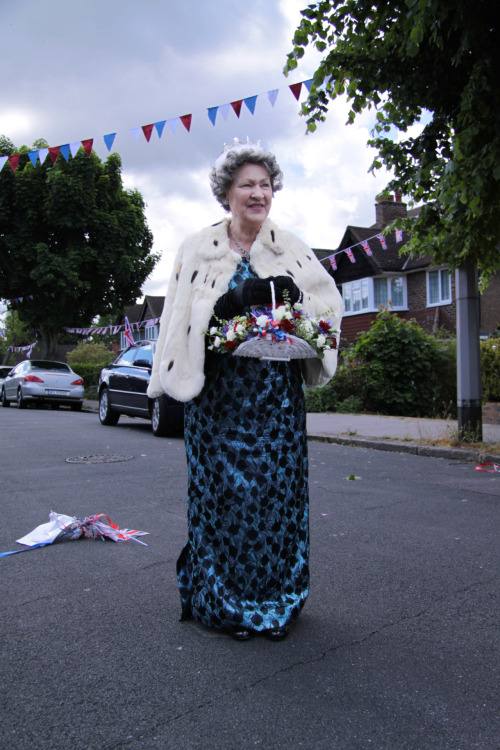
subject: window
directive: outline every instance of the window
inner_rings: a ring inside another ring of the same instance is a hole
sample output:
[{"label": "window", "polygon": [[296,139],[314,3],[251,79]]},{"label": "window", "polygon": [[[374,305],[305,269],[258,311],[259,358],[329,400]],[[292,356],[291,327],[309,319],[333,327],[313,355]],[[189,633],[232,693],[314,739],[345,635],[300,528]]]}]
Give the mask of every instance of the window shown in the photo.
[{"label": "window", "polygon": [[427,274],[427,305],[430,306],[451,303],[452,299],[451,290],[451,278],[448,269],[439,269],[430,271]]},{"label": "window", "polygon": [[404,277],[395,277],[388,277],[366,278],[343,284],[342,289],[344,304],[344,314],[350,315],[362,312],[377,311],[381,305],[389,305],[395,309],[406,309],[406,283]]}]

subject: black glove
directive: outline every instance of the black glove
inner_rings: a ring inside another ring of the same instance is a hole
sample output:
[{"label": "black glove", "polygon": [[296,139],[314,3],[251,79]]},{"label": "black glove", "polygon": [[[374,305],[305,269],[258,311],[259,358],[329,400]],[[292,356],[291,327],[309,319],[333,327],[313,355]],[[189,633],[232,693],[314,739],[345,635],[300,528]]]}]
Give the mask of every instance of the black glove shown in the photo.
[{"label": "black glove", "polygon": [[237,315],[242,313],[244,309],[253,305],[263,305],[271,303],[271,296],[270,279],[256,279],[247,279],[221,296],[217,301],[214,307],[214,316],[219,319],[229,319]]},{"label": "black glove", "polygon": [[276,301],[281,302],[285,301],[283,293],[287,291],[287,297],[286,301],[293,305],[300,299],[301,295],[300,289],[299,289],[290,276],[278,276],[268,279],[268,281],[273,281],[275,287]]}]

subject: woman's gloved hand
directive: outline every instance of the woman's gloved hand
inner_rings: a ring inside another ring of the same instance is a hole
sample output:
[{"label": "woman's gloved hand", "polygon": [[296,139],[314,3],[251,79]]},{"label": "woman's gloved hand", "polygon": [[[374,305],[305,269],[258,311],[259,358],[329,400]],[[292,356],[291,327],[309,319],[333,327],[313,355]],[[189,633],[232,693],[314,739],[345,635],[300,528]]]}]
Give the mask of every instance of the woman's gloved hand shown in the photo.
[{"label": "woman's gloved hand", "polygon": [[247,279],[221,296],[217,301],[214,307],[214,316],[219,319],[229,319],[243,312],[244,309],[253,305],[265,305],[271,303],[271,289],[269,279],[264,279],[257,278],[253,279]]},{"label": "woman's gloved hand", "polygon": [[301,291],[290,276],[278,276],[276,277],[271,277],[268,281],[273,281],[275,287],[276,301],[281,302],[285,301],[284,292],[287,292],[286,301],[293,305],[301,298]]}]

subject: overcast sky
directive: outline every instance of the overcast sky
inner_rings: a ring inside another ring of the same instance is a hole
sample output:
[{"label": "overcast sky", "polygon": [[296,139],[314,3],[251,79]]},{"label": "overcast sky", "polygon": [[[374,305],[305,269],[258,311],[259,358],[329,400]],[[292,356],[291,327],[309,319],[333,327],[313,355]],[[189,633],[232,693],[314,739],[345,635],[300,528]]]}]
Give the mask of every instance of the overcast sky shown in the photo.
[{"label": "overcast sky", "polygon": [[[258,139],[276,155],[284,174],[284,189],[273,199],[272,218],[281,226],[294,232],[312,247],[336,249],[347,224],[370,226],[374,221],[374,198],[385,186],[388,176],[367,174],[374,154],[365,146],[372,123],[369,114],[359,119],[355,125],[345,126],[347,106],[338,100],[332,105],[326,122],[313,134],[305,135],[305,120],[298,115],[300,106],[287,86],[312,77],[319,58],[312,50],[288,79],[281,73],[306,0],[143,0],[87,0],[84,4],[65,0],[2,0],[0,14],[0,71],[1,89],[0,131],[19,146],[44,137],[51,147],[94,137],[94,149],[103,160],[109,155],[102,136],[117,132],[113,148],[122,158],[124,184],[140,190],[147,204],[147,219],[154,236],[154,248],[163,257],[143,287],[146,294],[164,294],[176,250],[185,235],[219,220],[224,214],[210,192],[207,172],[223,146],[235,137]],[[137,142],[130,131],[135,127],[192,113],[193,117],[189,134],[180,122],[174,135],[167,124],[160,139],[155,130],[148,144],[141,131]],[[243,104],[239,120],[231,109],[225,121],[220,111],[213,126],[206,109],[258,94],[254,116]],[[267,91],[280,89],[274,108],[269,102]]]}]

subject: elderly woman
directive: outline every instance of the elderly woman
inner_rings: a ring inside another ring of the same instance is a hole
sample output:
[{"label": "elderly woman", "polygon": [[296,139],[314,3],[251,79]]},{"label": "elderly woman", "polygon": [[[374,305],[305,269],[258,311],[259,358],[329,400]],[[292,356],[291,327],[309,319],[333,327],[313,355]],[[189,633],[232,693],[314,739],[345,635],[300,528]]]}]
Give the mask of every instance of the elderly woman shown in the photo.
[{"label": "elderly woman", "polygon": [[210,174],[212,192],[231,217],[188,237],[180,247],[165,301],[155,359],[148,393],[151,398],[165,392],[185,403],[185,437],[188,467],[188,540],[178,560],[177,571],[183,619],[192,618],[244,640],[259,632],[276,641],[284,638],[305,604],[309,587],[308,475],[305,408],[302,385],[324,385],[336,371],[336,351],[328,351],[323,359],[276,361],[244,358],[230,354],[222,355],[208,351],[205,333],[213,317],[227,320],[255,305],[270,304],[272,279],[278,301],[302,302],[305,312],[315,316],[326,312],[336,327],[340,323],[341,299],[335,283],[307,246],[292,234],[277,227],[268,217],[275,191],[282,189],[282,174],[274,156],[257,144],[233,142],[217,159]]}]

